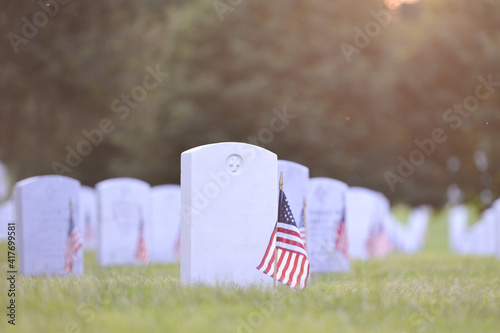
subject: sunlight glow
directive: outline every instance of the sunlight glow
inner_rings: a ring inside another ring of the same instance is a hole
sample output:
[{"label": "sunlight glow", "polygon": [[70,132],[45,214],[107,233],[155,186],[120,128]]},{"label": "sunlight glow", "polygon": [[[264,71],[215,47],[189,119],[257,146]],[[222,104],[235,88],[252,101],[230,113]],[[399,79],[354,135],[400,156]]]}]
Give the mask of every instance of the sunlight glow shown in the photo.
[{"label": "sunlight glow", "polygon": [[404,3],[409,3],[407,4],[419,2],[421,0],[384,0],[385,3],[388,8],[392,10],[396,10]]}]

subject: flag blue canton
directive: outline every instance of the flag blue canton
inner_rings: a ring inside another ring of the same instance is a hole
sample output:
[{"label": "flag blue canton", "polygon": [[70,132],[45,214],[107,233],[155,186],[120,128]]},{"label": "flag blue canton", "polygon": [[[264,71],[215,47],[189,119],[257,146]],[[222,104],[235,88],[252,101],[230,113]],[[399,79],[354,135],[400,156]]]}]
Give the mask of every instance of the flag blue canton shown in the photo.
[{"label": "flag blue canton", "polygon": [[289,224],[297,227],[297,225],[292,213],[287,199],[284,193],[282,193],[282,201],[281,208],[279,212],[278,222]]}]

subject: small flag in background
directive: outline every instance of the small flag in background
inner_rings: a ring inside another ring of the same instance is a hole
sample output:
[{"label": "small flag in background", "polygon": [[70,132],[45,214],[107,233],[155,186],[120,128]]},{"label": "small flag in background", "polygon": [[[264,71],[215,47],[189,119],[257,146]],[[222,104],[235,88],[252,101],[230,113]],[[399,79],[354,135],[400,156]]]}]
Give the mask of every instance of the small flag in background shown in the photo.
[{"label": "small flag in background", "polygon": [[70,207],[69,226],[68,233],[66,241],[65,258],[65,265],[64,267],[66,272],[72,273],[73,269],[73,264],[76,259],[78,251],[79,251],[83,244],[79,230],[75,226],[73,219],[72,203],[70,199],[69,206]]},{"label": "small flag in background", "polygon": [[348,242],[346,226],[345,217],[345,209],[344,212],[340,222],[338,224],[337,234],[336,236],[335,249],[340,252],[347,258],[349,257],[348,250]]},{"label": "small flag in background", "polygon": [[366,243],[366,249],[370,257],[382,257],[386,255],[392,251],[393,247],[387,235],[384,231],[382,225],[375,225],[371,230],[370,235]]},{"label": "small flag in background", "polygon": [[146,243],[144,229],[144,221],[143,217],[142,210],[139,212],[140,220],[139,226],[139,230],[138,235],[139,233],[138,245],[135,258],[139,260],[143,263],[146,264],[150,263],[149,262],[149,256]]},{"label": "small flag in background", "polygon": [[178,262],[180,260],[181,252],[181,228],[179,225],[176,241],[174,247],[174,252],[175,258]]},{"label": "small flag in background", "polygon": [[86,212],[85,215],[85,241],[86,245],[91,243],[93,242],[94,234],[92,226],[90,220],[90,216],[88,212]]},{"label": "small flag in background", "polygon": [[308,277],[310,265],[304,243],[299,230],[296,224],[284,192],[280,188],[278,219],[276,226],[272,234],[266,251],[261,263],[257,268],[260,271],[269,276],[274,277],[275,259],[275,249],[277,249],[277,272],[276,279],[281,282],[294,288],[305,288]]}]

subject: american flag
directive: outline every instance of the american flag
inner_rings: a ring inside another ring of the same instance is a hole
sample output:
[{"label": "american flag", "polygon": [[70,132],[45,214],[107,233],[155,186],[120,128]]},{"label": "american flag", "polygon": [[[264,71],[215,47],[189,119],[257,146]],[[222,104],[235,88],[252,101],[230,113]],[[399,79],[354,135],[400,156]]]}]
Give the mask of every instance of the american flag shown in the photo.
[{"label": "american flag", "polygon": [[180,260],[181,252],[181,228],[179,225],[177,236],[174,247],[174,252],[175,258],[178,262]]},{"label": "american flag", "polygon": [[135,257],[143,263],[148,264],[150,260],[149,261],[149,256],[146,242],[145,238],[144,227],[144,223],[143,219],[142,212],[140,212],[140,217],[139,230],[138,235],[139,233],[138,245]]},{"label": "american flag", "polygon": [[90,222],[90,216],[88,212],[86,212],[85,215],[85,240],[86,244],[89,244],[93,242],[94,235],[92,226]]},{"label": "american flag", "polygon": [[294,288],[305,288],[308,277],[310,265],[305,247],[284,192],[280,189],[278,219],[275,229],[272,234],[264,256],[260,264],[257,269],[267,275],[274,277],[275,255],[275,249],[277,249],[277,270],[276,279],[281,282]]},{"label": "american flag", "polygon": [[64,268],[67,273],[72,273],[73,269],[73,264],[76,259],[78,251],[79,251],[83,244],[79,230],[75,226],[73,219],[72,205],[70,200],[70,209],[69,226],[68,233],[66,241],[65,258],[65,264]]},{"label": "american flag", "polygon": [[377,225],[372,228],[369,238],[366,243],[366,249],[370,257],[382,257],[386,255],[392,251],[393,247],[387,235],[384,231],[382,225]]},{"label": "american flag", "polygon": [[335,249],[340,252],[347,258],[349,257],[348,250],[348,242],[346,226],[345,217],[345,210],[344,212],[341,219],[341,220],[338,224],[336,239],[335,245]]}]

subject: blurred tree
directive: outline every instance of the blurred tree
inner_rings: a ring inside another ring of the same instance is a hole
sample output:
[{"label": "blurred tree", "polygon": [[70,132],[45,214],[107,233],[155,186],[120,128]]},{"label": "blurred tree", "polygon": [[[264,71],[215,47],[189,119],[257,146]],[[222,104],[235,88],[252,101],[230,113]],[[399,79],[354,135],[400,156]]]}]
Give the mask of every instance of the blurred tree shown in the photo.
[{"label": "blurred tree", "polygon": [[[91,185],[108,177],[133,176],[157,184],[179,181],[179,155],[185,150],[198,145],[222,141],[255,142],[277,153],[281,157],[310,166],[312,176],[325,176],[384,192],[393,201],[440,205],[445,202],[447,185],[457,182],[470,200],[476,198],[482,186],[472,160],[473,152],[480,148],[490,157],[491,188],[495,197],[500,195],[500,157],[497,146],[500,134],[500,86],[469,116],[450,122],[446,112],[476,93],[479,77],[500,81],[500,2],[493,0],[464,0],[422,1],[389,13],[381,0],[314,0],[303,2],[289,0],[228,2],[224,1],[123,1],[104,0],[93,4],[73,2],[60,6],[59,11],[16,53],[7,37],[0,51],[0,99],[0,159],[7,163],[17,179],[53,171],[53,161],[65,163],[67,145],[74,150],[85,137],[82,131],[96,129],[104,118],[110,119],[113,129],[69,175]],[[441,129],[446,137],[414,172],[391,190],[386,177],[388,171],[397,174],[400,163],[419,148],[416,143],[431,139],[435,129]],[[25,17],[32,22],[34,13],[42,10],[38,3],[16,1],[9,4],[0,15],[0,25],[3,31],[21,34]],[[169,74],[134,107],[124,103],[123,96],[142,86],[149,67]],[[291,116],[284,130],[273,133],[272,139],[259,137],[275,115],[286,110]],[[456,155],[462,163],[458,173],[448,172],[447,160]]]}]

